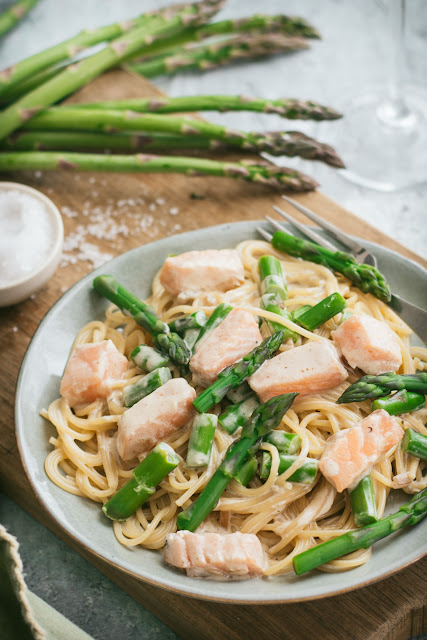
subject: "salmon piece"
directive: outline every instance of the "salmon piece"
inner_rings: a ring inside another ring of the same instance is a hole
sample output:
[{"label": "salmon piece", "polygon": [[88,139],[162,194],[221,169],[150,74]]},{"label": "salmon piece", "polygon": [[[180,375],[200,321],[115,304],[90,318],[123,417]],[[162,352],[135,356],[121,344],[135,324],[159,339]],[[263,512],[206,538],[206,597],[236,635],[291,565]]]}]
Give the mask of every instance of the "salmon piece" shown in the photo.
[{"label": "salmon piece", "polygon": [[404,432],[396,420],[383,410],[376,410],[353,427],[341,431],[328,439],[319,464],[320,470],[330,483],[334,485],[337,491],[341,492],[348,487],[354,488],[372,465],[378,462],[380,458],[403,438]]},{"label": "salmon piece", "polygon": [[262,342],[262,338],[257,322],[250,312],[240,309],[233,309],[215,329],[200,340],[196,345],[196,351],[190,361],[190,369],[195,376],[195,380],[203,386],[207,386],[214,382],[220,372],[228,366],[235,363]]},{"label": "salmon piece", "polygon": [[237,250],[217,250],[192,251],[175,256],[166,259],[160,272],[160,282],[168,292],[184,301],[193,299],[201,293],[216,290],[224,292],[237,287],[244,283],[244,268]]},{"label": "salmon piece", "polygon": [[196,397],[196,392],[182,377],[170,380],[127,410],[119,417],[118,422],[117,450],[123,460],[130,460],[150,451],[156,444],[189,422],[195,412],[192,403]]},{"label": "salmon piece", "polygon": [[323,340],[318,342],[309,342],[302,346],[293,348],[278,355],[264,362],[261,366],[248,380],[250,386],[264,402],[275,396],[290,392],[297,392],[303,395],[314,394],[337,386],[343,382],[349,375],[340,362],[337,351],[330,341]]},{"label": "salmon piece", "polygon": [[387,324],[367,315],[352,315],[347,319],[332,333],[333,339],[338,346],[350,366],[354,368],[358,367],[367,374],[377,375],[390,371],[394,372],[402,365],[402,355],[397,337]]},{"label": "salmon piece", "polygon": [[60,393],[68,402],[72,408],[92,402],[99,398],[105,398],[110,394],[112,385],[120,379],[128,368],[128,359],[120,353],[111,340],[105,340],[100,342],[83,344],[75,349],[67,363],[60,386]]},{"label": "salmon piece", "polygon": [[260,542],[255,534],[244,534],[237,532],[230,534],[208,533],[192,533],[188,531],[179,531],[167,535],[164,553],[166,562],[178,568],[185,569],[190,576],[238,579],[254,577],[263,575],[265,566],[265,556]]}]

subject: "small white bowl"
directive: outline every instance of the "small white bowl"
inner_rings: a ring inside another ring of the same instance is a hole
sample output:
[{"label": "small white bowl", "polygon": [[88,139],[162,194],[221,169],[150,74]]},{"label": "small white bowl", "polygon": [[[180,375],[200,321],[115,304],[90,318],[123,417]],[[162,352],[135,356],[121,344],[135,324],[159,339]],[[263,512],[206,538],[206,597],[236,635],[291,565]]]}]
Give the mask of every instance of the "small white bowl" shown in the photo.
[{"label": "small white bowl", "polygon": [[45,206],[50,218],[54,241],[54,245],[50,253],[46,258],[44,262],[28,276],[12,282],[5,286],[0,285],[0,307],[12,305],[22,301],[29,297],[49,280],[55,271],[59,263],[62,253],[64,234],[63,224],[60,212],[54,203],[42,193],[35,189],[19,183],[9,182],[0,182],[0,192],[13,191],[19,191],[28,195],[36,199]]}]

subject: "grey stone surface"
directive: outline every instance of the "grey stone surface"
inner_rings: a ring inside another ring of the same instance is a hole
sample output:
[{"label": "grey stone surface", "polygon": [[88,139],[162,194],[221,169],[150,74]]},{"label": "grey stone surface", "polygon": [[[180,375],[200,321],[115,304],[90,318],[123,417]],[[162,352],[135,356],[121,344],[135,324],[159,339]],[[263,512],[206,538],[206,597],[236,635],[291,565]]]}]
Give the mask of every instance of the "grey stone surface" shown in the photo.
[{"label": "grey stone surface", "polygon": [[[170,78],[162,77],[154,82],[171,95],[202,93],[240,93],[272,97],[283,96],[309,98],[343,109],[367,87],[385,82],[388,69],[388,54],[385,24],[386,0],[289,0],[285,3],[280,0],[229,0],[220,17],[242,16],[257,12],[300,14],[310,19],[321,31],[324,40],[314,43],[308,51],[218,70],[203,74],[187,73]],[[19,538],[29,587],[96,638],[107,640],[121,638],[125,640],[162,638],[169,639],[178,637],[114,585],[92,566],[57,539],[7,498],[0,496],[0,520]],[[41,0],[20,26],[0,41],[0,68],[71,36],[78,30],[112,22],[169,3],[164,0],[121,0]],[[393,194],[377,193],[348,183],[339,173],[328,167],[289,159],[286,164],[300,168],[314,176],[321,184],[321,190],[347,208],[420,254],[426,256],[426,213],[427,185]],[[423,0],[411,0],[408,4],[408,62],[405,78],[407,82],[426,87],[427,69],[427,3]],[[297,128],[328,141],[334,139],[334,123],[287,123],[277,117],[260,114],[213,114],[207,114],[213,121],[241,128],[262,129]],[[334,141],[339,151],[345,149],[345,139]],[[11,0],[0,0],[0,11],[10,5]]]}]

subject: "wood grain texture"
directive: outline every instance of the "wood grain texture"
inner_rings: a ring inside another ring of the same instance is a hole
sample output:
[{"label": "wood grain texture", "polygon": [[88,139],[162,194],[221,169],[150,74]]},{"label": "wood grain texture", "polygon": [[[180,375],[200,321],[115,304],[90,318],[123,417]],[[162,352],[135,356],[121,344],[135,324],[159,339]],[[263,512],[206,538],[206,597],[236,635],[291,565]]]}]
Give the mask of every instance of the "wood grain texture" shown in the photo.
[{"label": "wood grain texture", "polygon": [[[403,640],[427,630],[427,603],[425,581],[427,558],[378,583],[346,594],[308,603],[256,606],[216,604],[187,598],[148,585],[128,576],[80,547],[55,523],[39,503],[29,485],[21,464],[15,438],[13,409],[16,380],[23,355],[40,320],[64,291],[92,269],[89,263],[77,258],[75,263],[61,266],[45,288],[32,299],[10,308],[0,310],[0,353],[3,365],[0,370],[0,487],[30,513],[92,562],[104,573],[167,624],[186,640],[257,640],[267,634],[271,640],[302,640],[312,636],[328,640],[343,638],[351,640]],[[272,203],[287,208],[281,197],[259,186],[217,178],[189,178],[177,175],[95,174],[53,172],[40,175],[29,172],[4,175],[1,179],[14,180],[39,188],[61,208],[67,207],[73,217],[64,216],[65,231],[68,236],[88,223],[88,213],[99,207],[101,216],[112,211],[120,213],[113,217],[116,223],[125,222],[130,232],[115,239],[86,237],[103,252],[113,255],[175,233],[227,222],[259,219],[270,212]],[[425,265],[425,261],[321,194],[298,196],[299,200],[347,232],[379,243]],[[121,71],[107,73],[74,96],[71,102],[155,95],[161,93],[146,81]],[[179,208],[179,216],[171,216],[170,208]],[[204,199],[192,199],[190,194],[196,194]]]}]

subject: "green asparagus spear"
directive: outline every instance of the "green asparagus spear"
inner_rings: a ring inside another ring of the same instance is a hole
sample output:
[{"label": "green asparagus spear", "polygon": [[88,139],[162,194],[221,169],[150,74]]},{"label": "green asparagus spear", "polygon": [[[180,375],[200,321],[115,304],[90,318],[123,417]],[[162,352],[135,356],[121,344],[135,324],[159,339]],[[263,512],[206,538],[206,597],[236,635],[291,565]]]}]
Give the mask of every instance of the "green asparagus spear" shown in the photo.
[{"label": "green asparagus spear", "polygon": [[279,453],[287,454],[292,455],[296,454],[299,450],[301,446],[301,437],[294,433],[289,433],[282,430],[274,430],[264,437],[263,441],[272,444],[278,449]]},{"label": "green asparagus spear", "polygon": [[168,354],[169,358],[179,364],[186,364],[189,362],[190,354],[188,349],[183,340],[176,334],[170,332],[168,325],[159,319],[153,307],[151,307],[129,291],[110,275],[102,275],[96,277],[93,282],[93,288],[99,293],[115,304],[124,311],[132,316],[136,323],[144,327],[153,337],[155,343],[163,353]]},{"label": "green asparagus spear", "polygon": [[279,348],[282,341],[283,333],[278,331],[264,341],[237,363],[228,367],[219,373],[217,380],[200,394],[193,403],[193,405],[199,413],[203,413],[222,400],[229,389],[237,387],[257,370],[262,365],[264,361],[273,357]]},{"label": "green asparagus spear", "polygon": [[213,414],[206,413],[197,415],[194,419],[188,447],[188,451],[186,461],[186,466],[190,468],[203,468],[209,465],[214,437],[218,421],[218,417]]},{"label": "green asparagus spear", "polygon": [[176,468],[179,463],[179,458],[172,448],[167,443],[159,443],[138,466],[134,469],[132,479],[126,484],[103,506],[102,510],[110,519],[123,521],[130,517],[149,497],[155,493],[157,485],[162,481],[169,472]]},{"label": "green asparagus spear", "polygon": [[240,485],[246,487],[249,483],[255,476],[258,468],[258,464],[257,460],[255,456],[254,456],[247,459],[233,477]]},{"label": "green asparagus spear", "polygon": [[382,409],[386,411],[391,415],[399,415],[422,409],[426,403],[426,398],[423,394],[402,390],[390,396],[374,400],[371,405],[372,411]]},{"label": "green asparagus spear", "polygon": [[[288,292],[280,261],[272,255],[264,255],[259,260],[258,265],[262,297],[261,298],[261,306],[266,310],[291,320],[289,312],[285,309],[285,303],[288,297]],[[266,321],[271,333],[282,330],[284,339],[290,338],[295,342],[298,338],[298,334],[277,322]]]},{"label": "green asparagus spear", "polygon": [[243,428],[240,439],[231,445],[228,449],[224,459],[195,502],[188,508],[179,514],[177,522],[178,529],[185,529],[193,531],[197,528],[215,507],[219,499],[231,480],[238,472],[246,460],[254,455],[260,446],[262,437],[277,426],[297,395],[295,392],[274,397],[264,404],[257,408]]},{"label": "green asparagus spear", "polygon": [[409,454],[419,458],[423,460],[427,460],[427,437],[421,434],[410,428],[406,428],[404,436],[401,442],[401,446],[402,450]]},{"label": "green asparagus spear", "polygon": [[[288,479],[289,482],[295,482],[299,483],[310,484],[314,482],[316,478],[318,470],[318,460],[309,458],[306,458],[301,465]],[[263,450],[259,475],[260,479],[267,479],[269,476],[271,468],[272,457],[270,453]],[[278,475],[282,474],[294,463],[298,456],[279,453],[280,462],[279,463]]]},{"label": "green asparagus spear", "polygon": [[368,474],[362,478],[355,488],[349,492],[352,510],[355,523],[357,527],[360,527],[371,524],[377,521],[377,512],[374,487],[371,474]]},{"label": "green asparagus spear", "polygon": [[252,414],[257,407],[261,404],[254,392],[251,395],[241,402],[233,405],[229,405],[223,413],[219,417],[219,423],[229,434],[233,434],[238,428],[243,426],[247,420]]},{"label": "green asparagus spear", "polygon": [[370,293],[384,302],[389,302],[391,299],[391,293],[390,288],[383,275],[374,267],[370,265],[357,263],[351,255],[340,251],[334,251],[310,241],[289,234],[283,231],[276,231],[273,236],[272,241],[273,247],[284,252],[327,267],[334,271],[341,273],[357,286],[360,290],[366,293]]},{"label": "green asparagus spear", "polygon": [[164,384],[173,377],[168,367],[160,367],[149,373],[134,384],[126,386],[123,390],[123,399],[124,405],[128,408],[132,406]]},{"label": "green asparagus spear", "polygon": [[131,352],[130,356],[135,365],[141,369],[142,371],[149,372],[156,370],[157,368],[170,366],[171,362],[164,354],[149,346],[144,344],[140,344]]},{"label": "green asparagus spear", "polygon": [[39,0],[20,0],[0,14],[0,37],[7,33],[10,30],[28,13]]},{"label": "green asparagus spear", "polygon": [[427,372],[421,372],[414,374],[407,374],[397,375],[391,371],[377,376],[371,375],[366,375],[362,377],[356,382],[349,386],[342,395],[338,398],[337,403],[341,403],[360,402],[367,399],[377,398],[390,395],[391,391],[396,390],[400,391],[403,390],[412,391],[421,394],[427,394]]},{"label": "green asparagus spear", "polygon": [[194,329],[201,328],[205,326],[207,322],[206,314],[202,311],[198,311],[190,315],[181,317],[176,319],[169,323],[169,327],[171,331],[180,334],[188,329]]},{"label": "green asparagus spear", "polygon": [[214,331],[224,319],[233,308],[232,306],[227,303],[222,303],[215,308],[205,324],[201,329],[198,337],[196,342],[197,342]]},{"label": "green asparagus spear", "polygon": [[3,152],[0,156],[0,171],[10,171],[31,169],[40,170],[53,170],[62,169],[71,170],[139,172],[148,173],[158,172],[167,173],[180,173],[191,176],[198,176],[209,175],[239,179],[260,184],[284,191],[311,191],[317,187],[318,183],[308,176],[298,171],[282,167],[278,167],[259,161],[255,162],[248,160],[232,163],[193,157],[159,156],[139,154],[135,155],[119,155],[89,154],[70,152]]},{"label": "green asparagus spear", "polygon": [[302,310],[304,311],[296,310],[291,316],[294,321],[309,331],[313,331],[340,312],[347,306],[345,299],[338,293],[333,293],[312,307]]},{"label": "green asparagus spear", "polygon": [[298,576],[335,559],[353,552],[361,548],[368,548],[375,542],[387,536],[408,525],[414,525],[421,521],[427,514],[427,488],[418,493],[407,503],[402,506],[397,512],[374,523],[357,530],[349,532],[320,544],[295,556],[293,560],[294,571]]},{"label": "green asparagus spear", "polygon": [[230,389],[226,394],[226,398],[233,404],[237,404],[248,398],[250,396],[254,393],[249,385],[245,380],[242,384],[235,388]]}]

